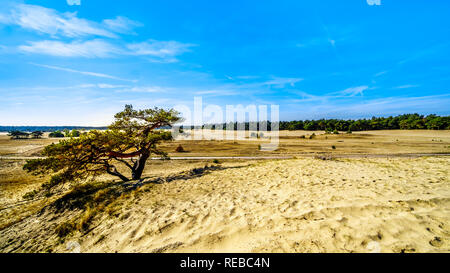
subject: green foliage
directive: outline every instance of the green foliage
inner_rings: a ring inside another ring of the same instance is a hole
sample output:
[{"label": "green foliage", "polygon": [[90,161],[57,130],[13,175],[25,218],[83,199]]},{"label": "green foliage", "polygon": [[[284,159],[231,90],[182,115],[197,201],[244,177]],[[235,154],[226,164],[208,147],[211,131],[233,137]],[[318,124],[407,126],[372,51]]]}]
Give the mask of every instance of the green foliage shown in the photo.
[{"label": "green foliage", "polygon": [[44,133],[41,131],[35,131],[31,133],[32,138],[37,139],[43,138],[42,137]]},{"label": "green foliage", "polygon": [[33,191],[26,193],[23,197],[23,199],[27,200],[31,200],[35,198],[34,197],[39,193],[37,190],[33,190]]},{"label": "green foliage", "polygon": [[77,129],[72,129],[72,131],[71,131],[67,129],[66,129],[62,131],[64,132],[63,133],[65,137],[79,137],[81,135],[80,131],[76,130]]},{"label": "green foliage", "polygon": [[51,138],[63,138],[66,136],[60,131],[56,131],[49,134],[50,139]]},{"label": "green foliage", "polygon": [[[308,120],[300,121],[279,122],[279,130],[291,130],[324,131],[331,134],[334,130],[346,132],[351,131],[383,130],[402,129],[419,129],[442,130],[450,130],[450,116],[443,116],[431,115],[425,116],[417,114],[407,114],[394,117],[374,117],[370,119],[347,120],[333,119]],[[247,130],[250,128],[252,123],[248,122],[243,123],[233,122],[226,124],[219,124],[215,125],[215,128],[222,128],[226,130],[228,126],[237,130],[241,130],[240,128]],[[273,125],[270,121],[266,121],[267,129],[270,132]],[[253,125],[259,130],[262,130],[260,122]],[[182,127],[182,128],[193,129],[195,126]],[[205,124],[199,128],[206,128]]]},{"label": "green foliage", "polygon": [[13,131],[8,134],[9,137],[10,135],[11,139],[26,139],[28,138],[30,134],[26,132],[18,131]]},{"label": "green foliage", "polygon": [[[47,158],[28,160],[23,169],[35,175],[53,174],[50,180],[42,186],[48,191],[56,186],[70,181],[74,182],[106,173],[118,177],[123,181],[136,180],[140,179],[146,163],[152,153],[163,157],[167,157],[166,153],[156,147],[160,142],[172,140],[171,132],[157,129],[169,125],[180,120],[178,113],[173,110],[168,111],[161,109],[134,110],[131,106],[126,106],[125,110],[117,114],[115,122],[111,125],[109,130],[103,131],[94,130],[84,134],[80,134],[78,138],[73,137],[45,147],[42,155]],[[118,164],[128,167],[132,174],[131,178],[124,175],[118,171]]]},{"label": "green foliage", "polygon": [[280,130],[323,130],[329,133],[333,132],[334,130],[341,131],[355,131],[378,130],[403,129],[419,129],[442,130],[450,130],[450,117],[448,116],[441,117],[436,115],[431,115],[425,116],[417,114],[406,114],[394,117],[382,117],[378,118],[374,117],[371,119],[347,120],[329,119],[298,121],[280,122]]}]

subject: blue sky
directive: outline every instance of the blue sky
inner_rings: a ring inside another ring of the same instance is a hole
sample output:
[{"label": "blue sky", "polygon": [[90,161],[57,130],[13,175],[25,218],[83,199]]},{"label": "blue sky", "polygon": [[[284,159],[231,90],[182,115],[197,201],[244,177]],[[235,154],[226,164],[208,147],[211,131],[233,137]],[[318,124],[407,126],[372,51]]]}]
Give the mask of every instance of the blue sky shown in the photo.
[{"label": "blue sky", "polygon": [[192,105],[195,96],[202,96],[204,105],[273,104],[280,105],[280,120],[331,118],[358,118],[413,113],[449,115],[450,101],[450,1],[381,0],[381,5],[368,5],[366,0],[330,1],[136,1],[81,0],[81,5],[68,5],[66,0],[28,1],[3,1],[0,10],[0,125],[106,125],[125,104],[132,104],[137,108],[157,106],[170,107],[181,104]]}]

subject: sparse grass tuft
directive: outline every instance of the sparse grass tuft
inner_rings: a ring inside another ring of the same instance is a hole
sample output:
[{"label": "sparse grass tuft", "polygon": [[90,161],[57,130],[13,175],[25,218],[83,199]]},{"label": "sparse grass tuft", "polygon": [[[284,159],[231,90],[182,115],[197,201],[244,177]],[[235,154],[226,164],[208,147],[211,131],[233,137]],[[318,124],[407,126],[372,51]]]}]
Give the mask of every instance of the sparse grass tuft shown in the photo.
[{"label": "sparse grass tuft", "polygon": [[39,192],[36,190],[32,190],[34,191],[29,192],[24,195],[23,194],[23,199],[27,200],[31,200],[35,198],[35,197]]},{"label": "sparse grass tuft", "polygon": [[334,160],[334,157],[330,154],[326,154],[324,155],[317,155],[313,158],[320,160],[328,161],[329,160]]},{"label": "sparse grass tuft", "polygon": [[76,225],[71,221],[67,221],[69,222],[65,222],[57,226],[56,230],[55,230],[59,238],[64,238],[71,234],[75,231],[76,227]]}]

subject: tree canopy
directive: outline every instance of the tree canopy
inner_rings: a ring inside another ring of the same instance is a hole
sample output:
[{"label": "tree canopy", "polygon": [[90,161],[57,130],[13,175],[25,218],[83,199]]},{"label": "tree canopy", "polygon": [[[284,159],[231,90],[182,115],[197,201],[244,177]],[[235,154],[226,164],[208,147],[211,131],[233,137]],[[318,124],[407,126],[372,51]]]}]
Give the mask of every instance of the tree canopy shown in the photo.
[{"label": "tree canopy", "polygon": [[11,139],[24,139],[28,138],[30,134],[26,132],[18,131],[13,131],[8,134],[9,137],[10,135]]},{"label": "tree canopy", "polygon": [[[279,122],[279,130],[291,130],[326,131],[330,132],[337,131],[356,131],[379,130],[393,130],[397,129],[408,130],[418,129],[441,130],[450,130],[450,116],[444,116],[430,115],[426,116],[417,114],[406,114],[393,117],[374,117],[370,119],[345,120],[339,119],[302,120],[300,120]],[[234,130],[239,130],[239,128],[245,128],[245,130],[249,130],[250,126],[249,122],[244,123],[242,127],[240,123],[234,122]],[[218,124],[216,128],[227,129],[227,124]],[[272,126],[271,122],[267,120],[267,128],[270,132]],[[259,123],[255,122],[254,127],[259,128]],[[186,128],[194,128],[193,126],[189,126]],[[204,124],[203,128],[207,128]]]},{"label": "tree canopy", "polygon": [[[168,155],[157,147],[160,142],[172,140],[171,132],[157,129],[166,126],[171,126],[180,120],[179,113],[173,110],[166,110],[157,108],[142,110],[135,110],[131,105],[127,105],[123,111],[115,115],[115,120],[108,130],[104,131],[93,130],[85,134],[81,134],[79,138],[72,138],[63,140],[58,143],[46,146],[42,154],[47,158],[43,159],[28,160],[23,169],[35,175],[53,174],[50,181],[44,185],[48,189],[65,182],[80,180],[106,173],[119,178],[124,181],[137,180],[141,179],[145,164],[153,153],[164,158]],[[128,169],[129,175],[123,173],[122,169]]]}]

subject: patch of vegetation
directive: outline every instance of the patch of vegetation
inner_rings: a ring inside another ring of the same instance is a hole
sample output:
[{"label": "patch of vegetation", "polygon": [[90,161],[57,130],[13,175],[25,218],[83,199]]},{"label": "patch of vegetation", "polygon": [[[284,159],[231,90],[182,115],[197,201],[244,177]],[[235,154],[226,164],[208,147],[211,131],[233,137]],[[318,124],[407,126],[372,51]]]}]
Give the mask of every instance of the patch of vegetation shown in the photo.
[{"label": "patch of vegetation", "polygon": [[334,150],[336,150],[337,149],[335,145],[333,145],[332,148]]},{"label": "patch of vegetation", "polygon": [[26,139],[28,138],[30,134],[26,132],[18,131],[13,131],[11,132],[7,135],[11,137],[11,139],[19,140],[17,139]]},{"label": "patch of vegetation", "polygon": [[66,136],[60,131],[55,131],[49,134],[50,139],[51,138],[63,138]]},{"label": "patch of vegetation", "polygon": [[186,152],[183,146],[181,144],[176,148],[175,152],[180,153],[185,153]]},{"label": "patch of vegetation", "polygon": [[326,154],[324,155],[317,155],[313,158],[320,160],[328,161],[329,160],[334,160],[334,157],[330,154]]},{"label": "patch of vegetation", "polygon": [[308,138],[311,139],[315,139],[316,138],[316,134],[314,133]]},{"label": "patch of vegetation", "polygon": [[76,230],[76,225],[71,221],[67,221],[69,222],[65,222],[57,226],[55,230],[56,234],[61,238],[63,238],[71,234]]},{"label": "patch of vegetation", "polygon": [[77,231],[84,232],[88,230],[95,216],[105,212],[111,215],[120,215],[116,212],[121,208],[121,203],[116,201],[125,194],[123,187],[119,187],[112,183],[99,182],[95,183],[89,183],[77,186],[70,192],[54,202],[51,206],[59,213],[65,210],[71,210],[80,209],[83,213],[59,225],[55,231],[60,238],[63,238]]},{"label": "patch of vegetation", "polygon": [[23,199],[27,200],[31,200],[35,198],[35,196],[40,192],[36,190],[33,190],[33,191],[26,193],[23,197]]},{"label": "patch of vegetation", "polygon": [[31,133],[31,137],[34,139],[38,139],[43,138],[41,137],[45,134],[41,131],[35,131]]},{"label": "patch of vegetation", "polygon": [[[404,130],[419,129],[442,130],[450,130],[450,116],[445,116],[429,115],[427,116],[416,114],[406,114],[393,117],[374,117],[370,119],[347,120],[333,119],[307,120],[302,120],[279,122],[279,129],[292,131],[297,130],[317,131],[326,130],[330,132],[334,130],[343,131],[350,131],[385,130],[400,129]],[[249,130],[250,124],[249,122],[244,123],[243,125],[236,122],[229,127],[239,130],[238,128],[245,128],[245,130]],[[269,120],[267,123],[268,131],[272,129],[272,124]],[[218,127],[226,128],[227,124],[222,124]],[[192,126],[187,126],[191,129]],[[258,124],[255,125],[259,128]]]}]

